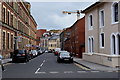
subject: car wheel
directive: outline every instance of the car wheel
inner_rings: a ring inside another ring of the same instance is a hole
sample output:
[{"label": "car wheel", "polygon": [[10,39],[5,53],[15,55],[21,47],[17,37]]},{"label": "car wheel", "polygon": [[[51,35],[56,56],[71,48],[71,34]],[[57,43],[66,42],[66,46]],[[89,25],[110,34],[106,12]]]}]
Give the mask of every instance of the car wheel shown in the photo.
[{"label": "car wheel", "polygon": [[73,63],[73,59],[71,59],[70,62]]},{"label": "car wheel", "polygon": [[59,63],[61,63],[61,61],[59,60],[56,61]]}]

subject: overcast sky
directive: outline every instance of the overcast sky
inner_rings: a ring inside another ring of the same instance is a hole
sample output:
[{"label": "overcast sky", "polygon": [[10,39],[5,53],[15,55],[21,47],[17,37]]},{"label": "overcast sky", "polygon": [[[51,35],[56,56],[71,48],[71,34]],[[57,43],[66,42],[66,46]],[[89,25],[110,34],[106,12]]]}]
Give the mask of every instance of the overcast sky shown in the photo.
[{"label": "overcast sky", "polygon": [[[76,14],[70,14],[72,15],[64,14],[63,15],[62,11],[69,11],[82,10],[84,9],[93,3],[95,2],[31,2],[32,8],[31,6],[31,10],[32,14],[36,21],[38,26],[38,29],[45,29],[49,30],[54,29],[61,29],[66,28],[72,26],[77,19],[76,16],[77,18]],[[83,15],[80,16],[83,17]]]}]

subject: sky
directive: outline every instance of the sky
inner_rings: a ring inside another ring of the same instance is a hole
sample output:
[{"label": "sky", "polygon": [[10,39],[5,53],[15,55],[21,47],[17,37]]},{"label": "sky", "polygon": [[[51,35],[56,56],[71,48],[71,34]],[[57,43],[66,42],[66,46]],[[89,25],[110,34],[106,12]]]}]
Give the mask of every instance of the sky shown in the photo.
[{"label": "sky", "polygon": [[[46,30],[57,29],[55,30],[60,29],[62,30],[63,29],[71,26],[76,22],[77,18],[77,14],[73,14],[69,15],[67,14],[63,14],[62,11],[73,11],[73,12],[77,10],[83,10],[95,2],[96,1],[90,2],[53,2],[55,1],[51,2],[44,2],[40,1],[42,2],[38,1],[40,2],[34,1],[36,2],[30,2],[31,4],[31,14],[32,14],[34,18],[37,23],[38,26],[37,29],[48,29]],[[81,18],[85,15],[81,14],[80,16]]]}]

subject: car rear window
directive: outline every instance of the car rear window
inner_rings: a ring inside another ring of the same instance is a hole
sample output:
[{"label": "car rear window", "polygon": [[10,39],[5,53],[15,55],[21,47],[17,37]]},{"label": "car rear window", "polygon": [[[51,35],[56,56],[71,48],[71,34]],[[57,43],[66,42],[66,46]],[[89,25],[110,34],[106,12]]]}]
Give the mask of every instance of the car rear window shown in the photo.
[{"label": "car rear window", "polygon": [[26,51],[23,50],[19,50],[18,53],[22,54]]},{"label": "car rear window", "polygon": [[25,51],[26,50],[15,50],[15,54],[23,54]]},{"label": "car rear window", "polygon": [[70,53],[64,52],[65,53],[60,53],[60,56],[70,56]]}]

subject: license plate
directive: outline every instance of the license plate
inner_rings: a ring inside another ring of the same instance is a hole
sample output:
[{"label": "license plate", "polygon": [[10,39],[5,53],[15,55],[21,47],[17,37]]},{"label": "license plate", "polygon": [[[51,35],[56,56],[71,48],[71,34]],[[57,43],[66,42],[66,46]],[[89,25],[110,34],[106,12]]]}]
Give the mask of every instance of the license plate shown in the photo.
[{"label": "license plate", "polygon": [[70,60],[68,59],[63,59],[66,60]]}]

